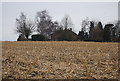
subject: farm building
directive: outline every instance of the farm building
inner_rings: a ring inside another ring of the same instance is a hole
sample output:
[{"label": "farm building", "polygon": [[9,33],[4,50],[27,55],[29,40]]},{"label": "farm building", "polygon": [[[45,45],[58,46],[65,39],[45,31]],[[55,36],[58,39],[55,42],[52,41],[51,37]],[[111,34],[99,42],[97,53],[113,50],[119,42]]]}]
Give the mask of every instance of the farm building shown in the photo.
[{"label": "farm building", "polygon": [[73,29],[68,29],[62,30],[63,29],[59,30],[58,30],[52,33],[51,36],[51,40],[54,41],[77,41],[79,38],[79,36],[75,33],[71,30]]}]

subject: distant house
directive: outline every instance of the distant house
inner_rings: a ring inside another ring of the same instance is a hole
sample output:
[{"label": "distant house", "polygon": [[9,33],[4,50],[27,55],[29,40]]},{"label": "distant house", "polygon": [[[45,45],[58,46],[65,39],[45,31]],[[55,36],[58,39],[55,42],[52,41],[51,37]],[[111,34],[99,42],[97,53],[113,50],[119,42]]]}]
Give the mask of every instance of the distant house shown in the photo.
[{"label": "distant house", "polygon": [[112,42],[120,42],[120,38],[112,38]]},{"label": "distant house", "polygon": [[22,34],[20,34],[17,40],[18,41],[31,41],[29,39],[25,38],[26,37]]},{"label": "distant house", "polygon": [[104,41],[107,42],[111,42],[112,40],[112,31],[111,30],[113,26],[113,24],[106,24],[104,28],[103,35]]},{"label": "distant house", "polygon": [[80,38],[79,37],[76,33],[73,32],[71,28],[70,29],[66,29],[62,30],[63,29],[59,30],[58,30],[52,33],[51,36],[51,40],[54,41],[76,41]]},{"label": "distant house", "polygon": [[30,40],[35,41],[45,41],[45,36],[44,36],[40,34],[34,34],[33,36],[32,34],[32,39]]}]

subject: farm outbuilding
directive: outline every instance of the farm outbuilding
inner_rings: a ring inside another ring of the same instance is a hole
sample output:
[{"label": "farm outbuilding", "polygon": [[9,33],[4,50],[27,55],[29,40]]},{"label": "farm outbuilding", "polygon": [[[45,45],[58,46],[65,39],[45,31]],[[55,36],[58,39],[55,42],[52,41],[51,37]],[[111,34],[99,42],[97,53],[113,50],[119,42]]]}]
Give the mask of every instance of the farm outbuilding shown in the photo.
[{"label": "farm outbuilding", "polygon": [[51,36],[51,40],[56,41],[77,41],[79,38],[79,36],[75,33],[71,30],[73,29],[67,29],[63,30],[58,30],[52,33]]}]

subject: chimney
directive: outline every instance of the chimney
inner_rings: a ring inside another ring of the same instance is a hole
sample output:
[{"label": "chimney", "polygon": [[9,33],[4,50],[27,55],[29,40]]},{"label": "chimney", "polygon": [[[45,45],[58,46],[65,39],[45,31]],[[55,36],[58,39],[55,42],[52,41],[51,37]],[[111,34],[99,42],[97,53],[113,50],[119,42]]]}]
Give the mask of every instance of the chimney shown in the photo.
[{"label": "chimney", "polygon": [[72,31],[72,28],[70,28],[70,31]]}]

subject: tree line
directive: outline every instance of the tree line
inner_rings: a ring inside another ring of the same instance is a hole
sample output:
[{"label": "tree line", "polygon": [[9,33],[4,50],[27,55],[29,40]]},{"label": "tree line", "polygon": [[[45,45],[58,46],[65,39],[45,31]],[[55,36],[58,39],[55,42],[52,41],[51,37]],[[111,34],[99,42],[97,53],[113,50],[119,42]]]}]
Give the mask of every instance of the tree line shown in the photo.
[{"label": "tree line", "polygon": [[104,27],[101,21],[89,21],[87,17],[86,19],[82,21],[82,28],[80,32],[79,31],[79,35],[81,39],[82,40],[87,41],[91,41],[106,42],[110,42],[114,41],[119,42],[120,40],[120,21],[115,22],[114,24],[110,23],[109,24],[105,24],[105,25]]},{"label": "tree line", "polygon": [[[28,40],[38,41],[43,40],[41,41],[50,40],[54,40],[52,39],[59,40],[68,40],[72,41],[76,40],[85,41],[92,41],[107,42],[116,41],[120,41],[120,21],[116,21],[116,23],[112,24],[111,23],[107,24],[105,24],[104,28],[101,21],[89,21],[89,18],[82,20],[81,29],[78,34],[72,31],[73,25],[72,21],[69,15],[65,15],[61,22],[53,21],[51,16],[49,14],[47,10],[43,10],[41,11],[36,13],[35,21],[34,22],[28,19],[24,13],[21,13],[20,17],[18,18],[16,18],[16,32],[19,33],[18,41],[30,41]],[[33,34],[35,32],[38,34]],[[31,39],[30,37],[31,35]],[[73,39],[75,40],[72,40]]]}]

